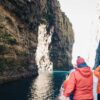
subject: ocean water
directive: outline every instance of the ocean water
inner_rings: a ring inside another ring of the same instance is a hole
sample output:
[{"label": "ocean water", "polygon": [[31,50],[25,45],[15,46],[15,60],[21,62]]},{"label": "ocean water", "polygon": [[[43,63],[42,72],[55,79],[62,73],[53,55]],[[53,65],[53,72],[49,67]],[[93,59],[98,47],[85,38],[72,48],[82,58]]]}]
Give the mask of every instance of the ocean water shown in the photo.
[{"label": "ocean water", "polygon": [[57,97],[60,91],[59,91],[63,81],[64,81],[65,77],[66,77],[67,73],[66,71],[55,71],[51,73],[49,73],[45,72],[40,74],[35,78],[34,79],[30,78],[16,81],[9,83],[5,83],[7,84],[0,85],[0,100],[55,100]]},{"label": "ocean water", "polygon": [[[59,95],[61,86],[67,74],[67,72],[65,71],[55,71],[51,73],[44,72],[46,73],[41,73],[35,78],[29,78],[25,79],[12,82],[1,85],[0,86],[0,100],[56,100],[56,99],[58,96]],[[97,84],[97,79],[94,75],[94,82],[93,87],[94,93],[93,91],[94,95],[94,100],[97,100],[96,88]]]}]

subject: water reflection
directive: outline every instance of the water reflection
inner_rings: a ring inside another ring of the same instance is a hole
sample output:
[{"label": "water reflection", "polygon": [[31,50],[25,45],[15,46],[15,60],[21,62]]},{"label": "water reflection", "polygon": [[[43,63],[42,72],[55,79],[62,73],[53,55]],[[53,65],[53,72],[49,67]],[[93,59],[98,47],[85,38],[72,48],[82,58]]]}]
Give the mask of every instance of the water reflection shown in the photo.
[{"label": "water reflection", "polygon": [[20,80],[5,84],[1,85],[0,86],[0,100],[28,100],[28,95],[30,92],[30,88],[32,83],[32,79],[23,79],[25,80]]},{"label": "water reflection", "polygon": [[33,99],[31,100],[50,100],[54,97],[50,96],[53,94],[53,88],[52,75],[51,73],[41,73],[36,79],[33,83],[32,85],[31,92],[32,97],[29,97]]},{"label": "water reflection", "polygon": [[53,97],[55,97],[51,100],[55,100],[55,99],[58,95],[60,91],[60,88],[62,84],[66,77],[67,72],[65,71],[56,71],[51,75],[53,75],[52,78],[53,78],[52,83],[53,81],[53,87],[54,93]]},{"label": "water reflection", "polygon": [[50,73],[46,72],[48,73],[44,72],[46,73],[42,73],[34,79],[30,78],[25,79],[16,81],[9,83],[1,85],[0,86],[0,100],[55,100],[56,96],[59,94],[59,90],[64,79],[66,74],[66,72],[56,72]]}]

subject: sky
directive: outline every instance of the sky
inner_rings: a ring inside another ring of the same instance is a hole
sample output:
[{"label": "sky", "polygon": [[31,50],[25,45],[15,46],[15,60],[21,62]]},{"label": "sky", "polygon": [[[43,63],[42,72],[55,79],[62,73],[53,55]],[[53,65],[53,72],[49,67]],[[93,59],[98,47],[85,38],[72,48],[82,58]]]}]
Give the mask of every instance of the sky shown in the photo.
[{"label": "sky", "polygon": [[[62,11],[65,12],[65,13],[68,17],[69,18],[71,23],[72,23],[75,36],[75,42],[73,48],[72,59],[73,57],[72,61],[73,65],[75,63],[77,56],[81,56],[85,58],[86,62],[91,62],[91,66],[93,66],[95,57],[94,58],[95,54],[95,51],[97,47],[97,45],[95,45],[97,32],[98,11],[97,12],[98,8],[98,4],[99,0],[59,0]],[[90,61],[89,59],[90,57]]]}]

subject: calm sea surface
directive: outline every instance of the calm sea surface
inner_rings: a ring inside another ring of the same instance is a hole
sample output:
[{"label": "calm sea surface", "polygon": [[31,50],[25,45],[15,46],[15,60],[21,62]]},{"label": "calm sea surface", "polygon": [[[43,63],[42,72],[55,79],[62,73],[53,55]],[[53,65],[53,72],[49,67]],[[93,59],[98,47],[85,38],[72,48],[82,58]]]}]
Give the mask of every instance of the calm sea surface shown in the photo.
[{"label": "calm sea surface", "polygon": [[42,73],[34,79],[27,79],[16,81],[9,83],[1,85],[0,86],[0,100],[55,100],[55,99],[59,93],[59,90],[63,81],[64,80],[66,75],[67,75],[67,72],[56,71],[52,73]]}]

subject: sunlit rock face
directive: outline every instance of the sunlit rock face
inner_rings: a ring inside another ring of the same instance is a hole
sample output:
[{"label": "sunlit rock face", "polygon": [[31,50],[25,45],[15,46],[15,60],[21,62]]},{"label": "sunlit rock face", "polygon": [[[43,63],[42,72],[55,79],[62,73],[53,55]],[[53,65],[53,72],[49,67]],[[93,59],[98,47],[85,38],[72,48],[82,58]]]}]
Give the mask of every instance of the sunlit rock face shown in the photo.
[{"label": "sunlit rock face", "polygon": [[39,26],[38,33],[38,41],[36,53],[36,62],[38,66],[38,70],[41,71],[52,71],[53,69],[53,64],[50,60],[49,55],[49,46],[51,42],[52,34],[52,33],[51,29],[49,33],[47,33],[46,25],[42,24]]}]

